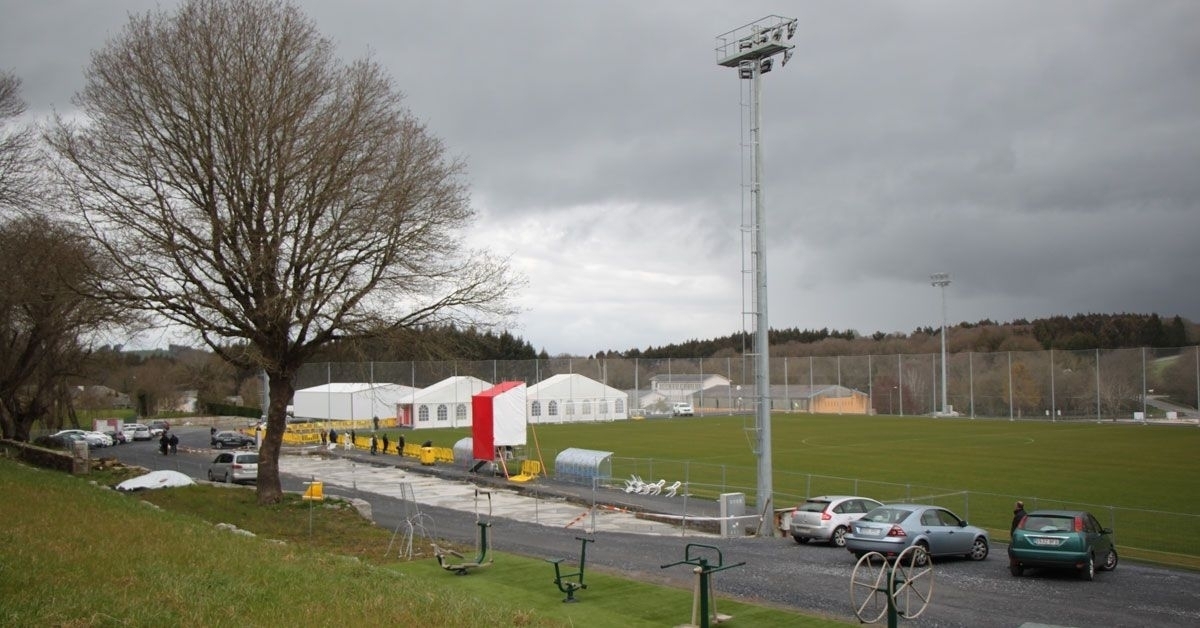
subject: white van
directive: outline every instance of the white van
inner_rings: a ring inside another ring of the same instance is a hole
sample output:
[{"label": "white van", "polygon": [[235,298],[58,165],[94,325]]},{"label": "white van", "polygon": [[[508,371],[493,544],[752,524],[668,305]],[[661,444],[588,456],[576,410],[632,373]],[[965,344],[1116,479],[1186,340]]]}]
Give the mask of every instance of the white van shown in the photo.
[{"label": "white van", "polygon": [[694,408],[690,403],[684,402],[675,402],[672,406],[672,412],[673,416],[694,416]]}]

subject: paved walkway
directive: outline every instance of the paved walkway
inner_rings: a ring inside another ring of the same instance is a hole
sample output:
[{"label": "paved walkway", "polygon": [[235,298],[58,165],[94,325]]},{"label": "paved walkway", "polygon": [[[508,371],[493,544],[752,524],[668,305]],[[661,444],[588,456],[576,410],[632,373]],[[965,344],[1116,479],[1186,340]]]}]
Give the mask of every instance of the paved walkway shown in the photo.
[{"label": "paved walkway", "polygon": [[[614,489],[598,489],[594,497],[590,487],[574,487],[542,478],[519,486],[500,478],[472,475],[451,465],[422,467],[410,458],[362,455],[358,452],[321,452],[311,450],[280,456],[280,472],[323,482],[326,494],[340,495],[339,489],[382,495],[399,500],[413,502],[415,511],[421,505],[441,507],[479,515],[512,519],[553,527],[577,530],[581,533],[618,532],[671,536],[714,537],[712,533],[667,522],[681,520],[686,509],[691,517],[710,520],[712,505],[693,499],[688,507],[682,497],[668,498],[661,496],[650,502],[629,503],[632,497]],[[646,518],[651,513],[662,522]]]}]

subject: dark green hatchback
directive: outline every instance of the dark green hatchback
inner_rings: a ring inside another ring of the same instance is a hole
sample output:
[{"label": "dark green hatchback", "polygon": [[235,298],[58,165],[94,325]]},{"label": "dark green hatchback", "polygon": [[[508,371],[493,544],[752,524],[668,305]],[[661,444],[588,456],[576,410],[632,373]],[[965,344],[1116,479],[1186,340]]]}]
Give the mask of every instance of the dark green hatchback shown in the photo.
[{"label": "dark green hatchback", "polygon": [[1014,530],[1009,550],[1010,570],[1013,576],[1021,576],[1026,568],[1035,567],[1065,568],[1077,570],[1083,579],[1093,580],[1097,570],[1107,571],[1117,568],[1118,556],[1112,538],[1113,530],[1103,527],[1091,513],[1084,511],[1050,510],[1039,510],[1027,514]]}]

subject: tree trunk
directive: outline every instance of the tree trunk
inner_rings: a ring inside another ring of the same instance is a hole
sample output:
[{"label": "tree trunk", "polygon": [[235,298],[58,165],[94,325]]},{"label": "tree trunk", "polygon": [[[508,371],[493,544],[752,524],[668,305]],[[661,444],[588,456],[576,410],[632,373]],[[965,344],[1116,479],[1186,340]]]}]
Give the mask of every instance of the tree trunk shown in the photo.
[{"label": "tree trunk", "polygon": [[286,429],[286,408],[294,393],[294,383],[291,375],[280,373],[268,373],[269,397],[267,427],[260,449],[257,484],[257,501],[259,505],[269,505],[281,502],[283,495],[279,470],[279,460],[282,444],[282,437]]}]

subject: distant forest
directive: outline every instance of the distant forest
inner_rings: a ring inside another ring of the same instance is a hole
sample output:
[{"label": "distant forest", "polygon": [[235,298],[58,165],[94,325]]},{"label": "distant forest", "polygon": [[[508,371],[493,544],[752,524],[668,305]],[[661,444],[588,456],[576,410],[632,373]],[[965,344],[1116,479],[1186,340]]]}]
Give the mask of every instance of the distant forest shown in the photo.
[{"label": "distant forest", "polygon": [[[1200,327],[1178,316],[1165,320],[1157,314],[1079,314],[1072,316],[1058,316],[1030,321],[1019,319],[1004,324],[984,319],[976,323],[963,322],[947,330],[947,350],[952,353],[1009,351],[1111,349],[1145,347],[1157,348],[1191,346],[1200,341]],[[793,328],[769,330],[769,340],[772,357],[884,354],[920,354],[940,351],[940,328],[922,327],[909,334],[888,334],[877,332],[870,336],[862,336],[852,330],[804,330]],[[595,358],[702,358],[734,356],[752,349],[752,339],[742,332],[724,337],[622,351],[600,351]]]},{"label": "distant forest", "polygon": [[[1032,320],[1019,319],[1005,323],[984,320],[974,323],[963,322],[948,329],[947,348],[951,353],[1012,351],[1112,349],[1146,347],[1157,348],[1191,346],[1200,342],[1200,326],[1177,316],[1165,319],[1156,314],[1080,314]],[[537,350],[527,341],[506,331],[498,333],[446,326],[410,331],[389,341],[354,345],[343,343],[326,348],[314,361],[363,361],[527,360],[553,357],[544,348]],[[865,337],[852,330],[831,330],[771,329],[769,335],[772,357],[932,353],[940,351],[940,328],[924,327],[907,334],[878,332]],[[750,349],[753,340],[741,332],[723,337],[624,350],[603,350],[589,356],[552,355],[556,357],[617,358],[708,358],[736,356]]]}]

